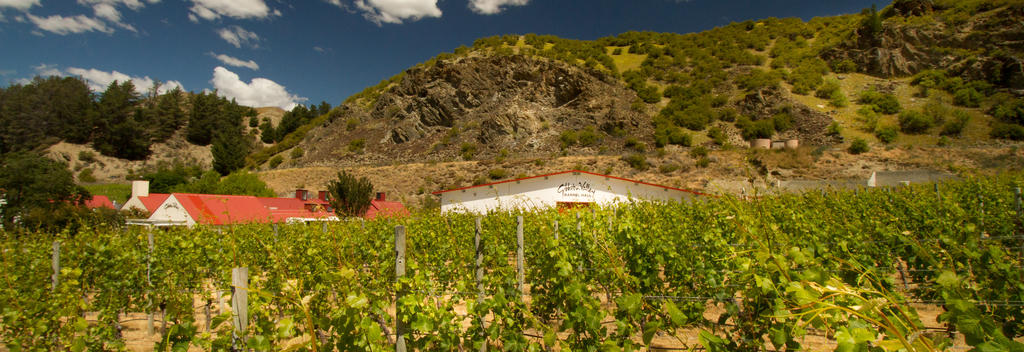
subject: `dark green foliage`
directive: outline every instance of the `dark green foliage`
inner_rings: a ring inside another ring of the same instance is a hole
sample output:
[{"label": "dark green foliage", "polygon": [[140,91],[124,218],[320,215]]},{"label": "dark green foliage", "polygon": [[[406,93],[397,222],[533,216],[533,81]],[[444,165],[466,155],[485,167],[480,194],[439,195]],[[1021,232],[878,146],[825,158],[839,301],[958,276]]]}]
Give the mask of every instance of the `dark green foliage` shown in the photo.
[{"label": "dark green foliage", "polygon": [[861,23],[860,33],[876,42],[878,41],[882,31],[882,20],[874,3],[870,9],[865,9],[861,12],[864,17]]},{"label": "dark green foliage", "polygon": [[1024,126],[1016,124],[1002,123],[994,123],[990,133],[991,138],[1008,139],[1018,141],[1024,140]]},{"label": "dark green foliage", "polygon": [[0,153],[31,150],[57,142],[61,138],[74,143],[86,143],[92,140],[93,124],[97,114],[91,91],[83,80],[76,77],[53,77],[43,78],[37,77],[27,85],[16,84],[0,89]]},{"label": "dark green foliage", "polygon": [[828,135],[833,136],[839,136],[841,135],[842,129],[840,125],[837,121],[833,121],[828,127],[827,132]]},{"label": "dark green foliage", "polygon": [[271,168],[275,168],[285,161],[281,155],[277,155],[275,156],[269,160],[269,167]]},{"label": "dark green foliage", "polygon": [[856,63],[849,59],[845,59],[839,61],[833,62],[831,66],[833,72],[838,73],[851,73],[859,71]]},{"label": "dark green foliage", "polygon": [[572,146],[576,144],[578,139],[577,133],[573,130],[565,130],[560,134],[560,138],[562,149],[567,148]]},{"label": "dark green foliage", "polygon": [[360,138],[360,139],[351,140],[348,146],[348,150],[351,152],[358,153],[362,153],[365,146],[365,139]]},{"label": "dark green foliage", "polygon": [[645,156],[639,153],[629,154],[631,155],[623,156],[621,159],[634,169],[639,170],[646,170],[649,166]]},{"label": "dark green foliage", "polygon": [[465,160],[471,160],[476,153],[476,145],[472,143],[468,142],[464,142],[460,147],[460,153],[461,157]]},{"label": "dark green foliage", "polygon": [[955,91],[953,96],[955,105],[960,106],[971,107],[975,108],[980,106],[981,100],[984,98],[982,94],[977,91],[974,88],[967,87],[961,88]]},{"label": "dark green foliage", "polygon": [[261,135],[260,136],[261,141],[268,144],[272,143],[279,138],[277,131],[274,127],[269,119],[265,119],[260,126]]},{"label": "dark green foliage", "polygon": [[93,173],[91,168],[83,168],[77,176],[77,181],[84,183],[92,183],[97,181]]},{"label": "dark green foliage", "polygon": [[248,121],[248,124],[250,128],[255,128],[259,126],[259,121],[257,117],[255,116],[251,116]]},{"label": "dark green foliage", "polygon": [[988,114],[1003,122],[1019,124],[1024,125],[1024,99],[1005,97],[1001,97],[998,102],[989,109]]},{"label": "dark green foliage", "polygon": [[727,138],[725,134],[719,127],[716,126],[709,129],[707,133],[708,137],[717,145],[724,145]]},{"label": "dark green foliage", "polygon": [[747,74],[736,77],[735,82],[739,88],[749,91],[755,91],[768,88],[774,88],[778,87],[781,81],[781,75],[776,71],[766,71],[756,68],[754,68]]},{"label": "dark green foliage", "polygon": [[892,142],[897,138],[898,134],[897,129],[893,126],[885,126],[875,131],[876,136],[882,143],[888,144]]},{"label": "dark green foliage", "polygon": [[691,149],[689,153],[691,157],[695,158],[695,159],[704,157],[708,156],[709,152],[707,148],[703,146],[696,146]]},{"label": "dark green foliage", "polygon": [[793,92],[797,94],[801,94],[805,95],[816,89],[823,81],[823,75],[828,73],[829,69],[826,63],[822,59],[814,57],[801,60],[795,68],[790,73],[786,80],[793,85]]},{"label": "dark green foliage", "polygon": [[772,118],[772,123],[776,131],[782,132],[787,130],[791,128],[793,124],[792,117],[789,113],[784,112],[774,115]]},{"label": "dark green foliage", "polygon": [[491,169],[488,173],[488,177],[493,180],[496,180],[504,178],[508,176],[508,172],[504,169]]},{"label": "dark green foliage", "polygon": [[861,93],[858,102],[864,104],[872,105],[874,110],[877,112],[885,114],[893,114],[898,113],[901,109],[898,99],[895,95],[888,93],[883,93],[873,90],[869,90]]},{"label": "dark green foliage", "polygon": [[639,153],[642,153],[646,151],[646,144],[637,140],[636,138],[630,136],[625,142],[624,147],[632,149]]},{"label": "dark green foliage", "polygon": [[371,203],[373,192],[373,184],[365,177],[358,178],[343,171],[337,174],[337,178],[328,184],[329,201],[331,206],[339,217],[359,217],[365,214]]},{"label": "dark green foliage", "polygon": [[824,99],[828,99],[832,97],[834,93],[838,92],[841,94],[839,81],[834,79],[828,79],[824,80],[823,84],[819,86],[815,92],[816,97]]},{"label": "dark green foliage", "polygon": [[909,134],[917,134],[924,133],[934,125],[934,120],[930,117],[920,112],[911,110],[905,110],[899,114],[898,120],[901,132]]},{"label": "dark green foliage", "polygon": [[690,146],[692,142],[692,136],[681,128],[667,124],[660,125],[657,125],[655,129],[655,145],[660,148],[670,144],[675,145]]},{"label": "dark green foliage", "polygon": [[123,83],[114,80],[108,87],[101,97],[98,103],[99,117],[96,121],[93,140],[93,147],[102,154],[112,156],[134,160],[144,159],[150,155],[150,142],[148,132],[145,128],[144,121],[140,121],[142,110],[136,111],[140,96],[135,91],[135,87],[130,80]]},{"label": "dark green foliage", "polygon": [[944,136],[959,136],[970,120],[970,115],[965,111],[957,109],[953,111],[953,118],[945,123],[940,134]]},{"label": "dark green foliage", "polygon": [[218,134],[214,140],[211,150],[213,157],[213,168],[222,175],[227,175],[241,168],[245,165],[245,158],[248,154],[251,148],[250,140],[248,140],[237,131],[232,131],[228,130]]},{"label": "dark green foliage", "polygon": [[595,145],[599,143],[603,140],[602,136],[596,130],[593,126],[589,126],[578,133],[578,145],[586,147]]},{"label": "dark green foliage", "polygon": [[300,147],[296,147],[291,150],[290,155],[291,159],[298,159],[304,156],[304,150]]},{"label": "dark green foliage", "polygon": [[855,138],[851,144],[848,149],[848,152],[852,154],[860,154],[869,151],[869,147],[866,140],[862,138]]},{"label": "dark green foliage", "polygon": [[0,167],[0,192],[7,203],[1,209],[0,218],[5,228],[9,228],[13,225],[12,220],[18,215],[24,216],[35,211],[52,212],[58,209],[82,202],[91,198],[89,192],[82,187],[75,184],[72,174],[66,164],[52,160],[31,152],[13,152],[2,156]]},{"label": "dark green foliage", "polygon": [[741,129],[742,139],[749,140],[764,138],[771,138],[775,131],[775,124],[772,119],[768,119],[753,121],[746,117],[742,117],[736,122],[736,126]]}]

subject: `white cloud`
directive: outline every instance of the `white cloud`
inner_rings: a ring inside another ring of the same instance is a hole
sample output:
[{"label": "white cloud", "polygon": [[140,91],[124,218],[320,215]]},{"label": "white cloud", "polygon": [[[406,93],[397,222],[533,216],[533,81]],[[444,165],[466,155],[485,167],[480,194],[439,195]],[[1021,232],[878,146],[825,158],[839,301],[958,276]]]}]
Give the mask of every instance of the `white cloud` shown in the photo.
[{"label": "white cloud", "polygon": [[290,94],[283,86],[265,78],[253,78],[250,83],[243,82],[236,73],[219,66],[214,69],[213,76],[210,82],[219,95],[229,99],[235,99],[239,104],[254,107],[276,106],[286,110],[290,110],[297,105],[297,101],[304,101],[307,99]]},{"label": "white cloud", "polygon": [[356,0],[355,4],[358,9],[364,11],[363,16],[367,19],[379,25],[382,23],[390,23],[401,24],[405,20],[410,20],[415,21],[425,17],[441,17],[442,12],[437,6],[437,0]]},{"label": "white cloud", "polygon": [[248,68],[254,70],[259,70],[259,65],[255,61],[251,60],[246,61],[224,54],[220,54],[210,53],[210,55],[225,64],[231,66]]},{"label": "white cloud", "polygon": [[280,10],[272,10],[265,4],[263,0],[192,0],[193,5],[190,9],[189,19],[196,23],[199,18],[209,20],[215,20],[221,17],[229,17],[238,19],[259,18],[265,18],[271,16],[281,16]]},{"label": "white cloud", "polygon": [[476,13],[488,15],[497,14],[503,11],[505,6],[523,6],[528,4],[530,0],[469,0],[469,8]]},{"label": "white cloud", "polygon": [[313,50],[318,52],[319,53],[325,53],[326,51],[327,50],[319,46],[315,46],[314,45]]},{"label": "white cloud", "polygon": [[33,67],[38,75],[43,77],[54,76],[64,76],[64,73],[62,72],[54,65],[45,64],[41,63],[42,64]]},{"label": "white cloud", "polygon": [[40,6],[40,0],[0,0],[0,8],[8,7],[16,9],[22,11],[26,11],[34,6]]},{"label": "white cloud", "polygon": [[[108,72],[95,69],[85,69],[74,67],[69,67],[66,71],[68,74],[82,77],[94,92],[104,92],[110,84],[116,80],[120,82],[131,81],[135,87],[137,93],[144,94],[154,87],[157,82],[147,76],[138,77],[138,76],[133,77],[115,70]],[[175,88],[184,89],[181,83],[177,81],[168,81],[162,83],[157,90],[161,94]]]},{"label": "white cloud", "polygon": [[79,33],[95,31],[106,33],[113,33],[113,29],[108,27],[103,21],[82,15],[78,15],[73,17],[66,17],[59,15],[54,15],[44,18],[35,16],[31,14],[25,15],[40,29],[60,35],[64,35],[72,33]]},{"label": "white cloud", "polygon": [[240,48],[243,44],[254,48],[258,46],[259,37],[256,33],[248,31],[239,26],[231,26],[231,27],[219,29],[217,32],[220,37],[237,48]]}]

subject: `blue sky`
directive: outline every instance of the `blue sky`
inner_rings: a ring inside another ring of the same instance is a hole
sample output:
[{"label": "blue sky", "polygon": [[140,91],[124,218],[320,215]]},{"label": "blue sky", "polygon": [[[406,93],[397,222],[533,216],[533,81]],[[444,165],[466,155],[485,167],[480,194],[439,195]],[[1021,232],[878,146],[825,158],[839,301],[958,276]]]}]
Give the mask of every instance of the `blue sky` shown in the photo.
[{"label": "blue sky", "polygon": [[633,30],[685,33],[705,30],[734,21],[772,17],[815,17],[857,12],[879,1],[853,0],[790,0],[768,1],[744,0],[296,0],[0,0],[0,85],[21,82],[36,75],[78,75],[95,87],[104,87],[115,79],[132,79],[138,87],[151,87],[157,80],[192,91],[213,89],[246,105],[291,107],[296,103],[342,102],[346,97],[429,58],[462,45],[470,46],[475,39],[498,34],[519,33],[553,34],[565,38],[589,40]]}]

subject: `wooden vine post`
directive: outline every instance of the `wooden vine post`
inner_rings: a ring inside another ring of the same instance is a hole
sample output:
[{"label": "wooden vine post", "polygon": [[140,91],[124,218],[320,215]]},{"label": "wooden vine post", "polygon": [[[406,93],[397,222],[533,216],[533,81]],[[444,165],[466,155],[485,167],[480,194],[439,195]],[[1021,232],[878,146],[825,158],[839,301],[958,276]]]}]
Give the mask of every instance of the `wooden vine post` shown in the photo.
[{"label": "wooden vine post", "polygon": [[248,309],[247,305],[248,301],[248,267],[237,267],[232,269],[232,299],[231,303],[233,324],[234,325],[233,336],[234,344],[243,338],[248,324]]},{"label": "wooden vine post", "polygon": [[154,335],[154,316],[153,305],[152,290],[151,267],[153,259],[154,243],[153,231],[151,226],[147,228],[148,249],[147,262],[147,272],[146,276],[147,280],[147,323],[146,327],[147,335]]},{"label": "wooden vine post", "polygon": [[524,237],[523,232],[524,224],[524,220],[523,216],[517,216],[517,227],[516,231],[517,245],[516,261],[517,267],[517,281],[518,285],[517,288],[520,294],[525,296],[525,274],[524,251]]},{"label": "wooden vine post", "polygon": [[[484,278],[484,267],[483,263],[484,259],[483,248],[481,218],[476,216],[475,221],[475,237],[474,241],[476,257],[475,258],[475,273],[476,289],[478,293],[478,302],[482,302],[485,296],[483,280]],[[485,332],[482,331],[477,335],[481,342],[478,352],[487,352],[487,344]],[[485,327],[484,317],[482,315],[478,317],[481,327]]]},{"label": "wooden vine post", "polygon": [[400,225],[395,227],[395,248],[396,254],[395,271],[397,288],[395,305],[396,309],[396,339],[395,352],[406,352],[407,350],[405,338],[407,327],[402,315],[403,315],[401,300],[404,294],[404,288],[401,279],[405,276],[406,266],[406,235],[404,226]]},{"label": "wooden vine post", "polygon": [[52,250],[51,261],[53,273],[52,278],[52,290],[55,291],[57,290],[59,284],[60,268],[60,241],[54,241],[52,245]]}]

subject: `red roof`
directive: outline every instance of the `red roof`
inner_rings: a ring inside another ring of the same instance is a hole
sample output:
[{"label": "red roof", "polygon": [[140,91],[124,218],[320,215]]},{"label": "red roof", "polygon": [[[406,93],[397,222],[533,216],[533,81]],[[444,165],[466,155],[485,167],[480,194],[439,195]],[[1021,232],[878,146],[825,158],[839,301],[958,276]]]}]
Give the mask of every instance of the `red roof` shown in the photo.
[{"label": "red roof", "polygon": [[367,219],[373,219],[379,216],[387,217],[396,216],[406,216],[410,214],[401,202],[372,200],[371,205],[367,210],[363,217]]},{"label": "red roof", "polygon": [[248,196],[197,194],[174,193],[174,196],[193,220],[201,224],[218,225],[246,223],[260,223],[283,222],[290,218],[323,218],[334,216],[334,214],[323,210],[317,211],[310,211],[305,208],[305,202],[295,198],[269,198]]},{"label": "red roof", "polygon": [[685,192],[703,196],[710,196],[710,195],[695,191],[668,186],[660,185],[637,180],[633,180],[624,178],[601,174],[578,170],[569,170],[560,172],[552,173],[529,177],[506,180],[484,184],[464,187],[447,190],[436,191],[432,193],[436,195],[444,193],[475,188],[489,186],[506,183],[537,178],[559,175],[569,173],[577,173],[586,174],[624,181],[667,189]]},{"label": "red roof", "polygon": [[104,208],[114,209],[113,204],[107,196],[101,195],[94,195],[91,199],[84,202],[84,205],[88,208],[92,209],[97,208]]},{"label": "red roof", "polygon": [[153,213],[171,194],[152,193],[147,196],[142,196],[138,197],[140,201],[148,212]]}]

